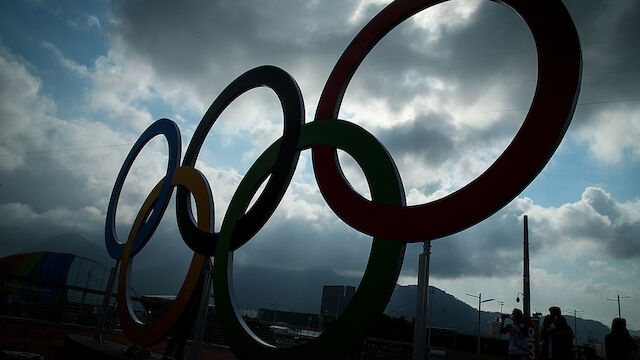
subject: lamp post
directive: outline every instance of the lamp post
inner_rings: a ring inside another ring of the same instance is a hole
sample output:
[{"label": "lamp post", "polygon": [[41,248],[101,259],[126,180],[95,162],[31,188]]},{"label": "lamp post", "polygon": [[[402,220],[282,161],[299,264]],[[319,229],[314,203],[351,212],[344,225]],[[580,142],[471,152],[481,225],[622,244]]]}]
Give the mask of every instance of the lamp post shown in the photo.
[{"label": "lamp post", "polygon": [[620,299],[630,298],[630,296],[620,296],[618,293],[617,298],[617,300],[615,299],[611,299],[607,298],[606,300],[611,301],[617,301],[618,306],[618,318],[621,318],[621,314]]},{"label": "lamp post", "polygon": [[433,307],[435,291],[435,288],[431,287],[429,292],[431,297],[429,300],[430,311],[429,309],[428,325],[427,344],[427,349],[431,350],[431,337],[433,322]]},{"label": "lamp post", "polygon": [[482,301],[481,294],[480,292],[477,296],[475,295],[466,293],[468,294],[465,295],[473,297],[478,298],[478,319],[477,340],[477,354],[480,354],[480,339],[481,319],[481,304],[485,302],[491,301],[496,299],[494,298],[483,300]]},{"label": "lamp post", "polygon": [[525,318],[529,319],[531,315],[530,308],[530,281],[529,258],[529,250],[528,227],[528,216],[524,214],[524,230],[523,253],[523,312]]},{"label": "lamp post", "polygon": [[577,313],[580,312],[585,312],[582,310],[578,310],[574,309],[573,311],[574,315],[574,330],[575,350],[575,359],[577,359],[578,353],[578,341],[577,322]]},{"label": "lamp post", "polygon": [[504,302],[502,301],[498,301],[498,302],[500,306],[500,314],[504,313],[503,312],[503,308]]}]

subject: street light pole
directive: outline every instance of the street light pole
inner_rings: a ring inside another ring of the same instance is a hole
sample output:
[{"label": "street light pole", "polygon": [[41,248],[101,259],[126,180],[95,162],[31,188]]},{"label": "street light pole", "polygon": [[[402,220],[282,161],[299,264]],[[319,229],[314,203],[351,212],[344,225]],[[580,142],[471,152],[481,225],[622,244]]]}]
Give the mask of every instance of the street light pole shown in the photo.
[{"label": "street light pole", "polygon": [[530,284],[529,261],[529,250],[528,227],[528,216],[524,214],[524,221],[523,262],[523,311],[525,318],[529,319],[531,315],[530,310]]},{"label": "street light pole", "polygon": [[431,287],[429,292],[431,297],[430,297],[429,301],[430,311],[429,309],[428,324],[427,345],[427,349],[431,349],[431,336],[433,324],[433,307],[435,291],[435,288]]},{"label": "street light pole", "polygon": [[482,303],[492,301],[496,299],[494,298],[483,300],[481,298],[481,293],[480,293],[476,296],[477,295],[469,294],[465,294],[472,297],[478,298],[478,318],[477,339],[477,354],[480,354],[480,340],[481,320],[481,305]]}]

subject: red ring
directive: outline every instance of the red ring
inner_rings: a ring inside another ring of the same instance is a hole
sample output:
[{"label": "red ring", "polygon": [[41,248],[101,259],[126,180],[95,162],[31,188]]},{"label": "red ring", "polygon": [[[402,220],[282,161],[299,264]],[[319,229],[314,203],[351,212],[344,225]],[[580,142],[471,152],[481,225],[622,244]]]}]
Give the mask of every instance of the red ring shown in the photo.
[{"label": "red ring", "polygon": [[[344,221],[357,230],[379,238],[408,242],[415,242],[449,235],[476,224],[497,211],[518,195],[533,180],[546,164],[563,138],[574,111],[580,87],[582,63],[578,35],[569,13],[560,1],[500,0],[524,18],[532,33],[538,50],[538,82],[531,106],[523,124],[507,149],[486,171],[466,186],[447,196],[429,203],[406,207],[392,206],[371,202],[354,191],[345,179],[338,164],[336,150],[326,146],[314,146],[312,150],[314,170],[321,193],[334,212]],[[355,71],[369,52],[386,34],[403,21],[420,11],[444,1],[434,0],[419,1],[397,0],[378,13],[356,36],[339,59],[325,85],[316,111],[315,120],[337,117],[344,93]]]}]

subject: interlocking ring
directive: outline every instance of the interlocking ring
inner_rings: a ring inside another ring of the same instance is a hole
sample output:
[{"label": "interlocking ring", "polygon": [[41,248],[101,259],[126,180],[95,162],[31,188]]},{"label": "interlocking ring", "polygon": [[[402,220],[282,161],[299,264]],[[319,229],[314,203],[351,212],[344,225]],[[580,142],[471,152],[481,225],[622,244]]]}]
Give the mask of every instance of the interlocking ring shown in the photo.
[{"label": "interlocking ring", "polygon": [[[126,334],[134,343],[146,345],[159,341],[168,331],[182,312],[208,256],[215,255],[214,286],[218,318],[234,353],[240,358],[293,359],[341,358],[355,345],[376,315],[383,311],[397,282],[406,243],[438,238],[464,229],[493,214],[520,193],[542,169],[555,151],[565,133],[575,109],[581,78],[581,52],[577,33],[568,12],[560,1],[501,0],[525,20],[533,35],[538,51],[538,81],[531,107],[517,135],[503,153],[483,174],[461,189],[439,200],[416,206],[406,206],[403,186],[393,160],[383,146],[365,129],[337,118],[344,92],[359,65],[376,43],[397,25],[418,12],[446,0],[396,0],[372,19],[353,40],[339,59],[324,87],[313,123],[304,124],[304,107],[301,93],[294,79],[281,69],[271,66],[263,66],[249,71],[232,82],[213,103],[201,121],[187,149],[182,167],[177,167],[180,160],[180,137],[176,124],[164,118],[151,125],[134,145],[120,171],[110,199],[106,224],[106,245],[110,255],[123,263],[119,283],[118,302],[120,317]],[[251,239],[267,221],[284,195],[296,166],[300,150],[312,148],[314,172],[323,197],[338,216],[353,228],[374,237],[369,261],[358,290],[340,318],[317,339],[293,348],[277,348],[262,341],[249,330],[236,309],[232,283],[233,251]],[[233,100],[245,92],[259,86],[267,86],[277,94],[284,113],[284,134],[258,158],[242,180],[229,205],[219,233],[213,232],[213,202],[209,186],[203,175],[193,168],[203,142],[218,117]],[[177,194],[176,209],[179,228],[184,241],[195,253],[187,276],[177,298],[160,320],[153,324],[142,324],[131,311],[127,295],[131,259],[147,243],[166,208],[172,188],[180,184]],[[169,161],[166,174],[146,200],[137,216],[126,244],[121,244],[115,235],[115,213],[123,182],[133,162],[144,145],[153,137],[162,133],[169,141]],[[338,163],[336,149],[341,149],[350,154],[363,169],[372,194],[371,202],[355,192],[344,177]],[[268,176],[267,184],[255,204],[247,211],[250,200]],[[190,207],[189,192],[193,195],[198,209],[197,226]]]},{"label": "interlocking ring", "polygon": [[[368,201],[350,187],[339,167],[335,149],[324,146],[314,146],[312,150],[315,175],[321,192],[331,208],[341,219],[357,230],[373,236],[401,241],[415,242],[442,237],[462,230],[479,222],[497,211],[518,195],[533,180],[546,164],[563,138],[574,111],[579,91],[582,65],[579,39],[569,13],[560,1],[500,0],[524,18],[532,33],[538,50],[538,82],[530,109],[520,130],[502,155],[480,176],[462,188],[443,198],[422,205],[403,207]],[[337,117],[344,93],[356,69],[376,43],[401,22],[420,11],[444,1],[439,0],[423,1],[398,0],[390,4],[369,22],[352,41],[336,64],[325,85],[316,111],[315,120]],[[426,220],[430,225],[424,226]]]},{"label": "interlocking ring", "polygon": [[[184,157],[183,166],[195,166],[196,160],[202,145],[208,133],[219,116],[230,103],[246,91],[261,86],[267,86],[275,92],[281,103],[284,116],[284,126],[282,138],[282,147],[279,153],[278,160],[270,173],[270,177],[262,193],[248,212],[240,216],[238,230],[234,236],[233,249],[236,249],[250,239],[266,222],[274,211],[287,188],[296,166],[299,156],[299,152],[296,148],[301,127],[304,122],[304,106],[302,96],[298,86],[294,79],[284,71],[274,66],[261,66],[245,73],[231,83],[212,104],[204,116],[196,130],[190,142]],[[188,192],[184,189],[178,189],[176,201],[176,212],[179,228],[183,238],[189,247],[200,254],[213,255],[218,236],[216,232],[202,231],[195,227],[189,204]]]},{"label": "interlocking ring", "polygon": [[[210,188],[203,174],[191,167],[183,166],[176,169],[172,179],[163,178],[155,187],[142,205],[134,222],[127,242],[124,248],[118,283],[118,294],[117,299],[120,324],[125,334],[133,343],[141,345],[150,345],[162,340],[166,336],[185,309],[188,301],[195,289],[204,264],[210,261],[208,257],[194,252],[186,278],[173,302],[158,320],[150,324],[146,324],[139,320],[132,309],[128,294],[131,275],[130,269],[132,265],[134,255],[132,250],[137,235],[143,227],[153,220],[146,220],[162,193],[166,183],[172,187],[180,185],[188,189],[195,199],[198,215],[198,227],[203,231],[207,231],[210,227],[210,215],[213,203]],[[155,223],[154,229],[158,226]]]},{"label": "interlocking ring", "polygon": [[147,242],[156,228],[166,209],[172,193],[171,180],[180,161],[181,147],[180,133],[177,126],[172,120],[162,119],[155,122],[144,131],[132,148],[121,168],[112,191],[106,216],[105,237],[106,248],[110,256],[116,260],[121,260],[125,245],[118,240],[115,228],[116,213],[119,197],[127,175],[136,158],[144,146],[154,137],[161,134],[165,136],[169,146],[167,171],[163,183],[149,218],[134,235],[130,256],[136,255]]},{"label": "interlocking ring", "polygon": [[[261,340],[250,331],[236,308],[234,299],[232,269],[233,256],[231,245],[235,230],[238,225],[236,220],[245,210],[263,178],[277,161],[279,141],[272,145],[259,157],[240,183],[230,203],[222,225],[215,254],[214,271],[216,275],[214,283],[214,297],[219,321],[234,352],[239,358],[254,359],[334,359],[349,351],[363,335],[377,315],[384,311],[397,282],[404,255],[405,243],[375,238],[364,274],[355,294],[339,318],[316,339],[297,347],[287,348],[278,348]],[[370,187],[373,199],[387,204],[401,206],[405,205],[403,190],[393,162],[385,148],[369,133],[357,125],[339,120],[329,119],[321,122],[315,121],[305,125],[302,129],[298,149],[302,150],[316,144],[320,144],[339,148],[351,155],[362,168]]]}]

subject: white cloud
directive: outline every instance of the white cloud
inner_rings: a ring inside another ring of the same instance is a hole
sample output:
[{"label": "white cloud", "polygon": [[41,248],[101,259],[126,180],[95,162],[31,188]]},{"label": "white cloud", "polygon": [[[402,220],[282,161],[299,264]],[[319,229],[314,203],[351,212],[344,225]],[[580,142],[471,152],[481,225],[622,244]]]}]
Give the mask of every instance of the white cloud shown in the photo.
[{"label": "white cloud", "polygon": [[40,228],[59,231],[70,230],[81,232],[93,231],[96,227],[104,221],[104,213],[98,210],[94,207],[89,206],[74,210],[71,210],[64,207],[53,209],[40,213],[36,212],[30,205],[19,203],[6,203],[0,205],[0,225],[6,227],[27,227],[36,226]]},{"label": "white cloud", "polygon": [[[3,190],[11,193],[5,193],[3,212],[6,226],[27,226],[31,222],[37,223],[39,228],[96,232],[103,227],[109,197],[118,171],[132,143],[129,136],[112,128],[106,123],[87,118],[62,119],[58,117],[55,102],[42,89],[42,81],[31,73],[21,60],[15,57],[5,48],[1,48],[0,57],[0,116],[3,128],[0,144],[0,171],[7,176],[3,182]],[[143,149],[126,180],[118,210],[118,217],[126,223],[132,221],[141,203],[152,188],[162,177],[166,167],[166,145],[153,140]],[[97,81],[93,90],[99,98],[109,90],[100,81],[105,75],[99,65],[94,72],[65,57],[53,44],[45,43],[45,47],[51,50],[66,70]],[[108,111],[125,111],[124,107],[134,109],[133,105],[120,102],[102,108]]]},{"label": "white cloud", "polygon": [[50,118],[50,114],[55,112],[55,104],[50,98],[41,94],[41,80],[32,75],[24,64],[10,54],[6,48],[0,46],[0,119],[3,130],[0,136],[0,170],[13,171],[25,164],[26,160],[26,154],[42,151],[41,145],[45,139],[45,135],[49,127],[33,126],[34,122],[46,124]]},{"label": "white cloud", "polygon": [[623,104],[609,105],[611,106],[602,106],[602,109],[596,112],[589,124],[580,128],[577,134],[578,139],[585,141],[589,144],[589,149],[598,160],[607,164],[614,164],[629,161],[637,162],[640,161],[640,144],[638,140],[640,137],[640,106],[634,104]]},{"label": "white cloud", "polygon": [[59,60],[62,66],[71,71],[74,72],[83,77],[87,77],[90,75],[88,70],[86,66],[79,64],[72,60],[64,56],[64,54],[53,44],[49,42],[46,41],[42,42],[43,47],[44,47],[53,53],[55,57]]},{"label": "white cloud", "polygon": [[587,187],[584,192],[581,200],[574,203],[566,204],[558,208],[544,208],[532,204],[524,205],[524,211],[530,215],[530,221],[536,224],[532,229],[545,245],[563,245],[568,254],[581,255],[580,243],[585,242],[584,246],[594,245],[607,251],[611,256],[623,259],[640,257],[640,245],[637,240],[636,231],[640,226],[640,221],[638,216],[640,207],[640,199],[620,203],[604,190],[596,187]]},{"label": "white cloud", "polygon": [[416,15],[412,19],[416,26],[427,31],[422,44],[427,45],[435,43],[442,37],[442,33],[448,31],[455,31],[456,28],[463,26],[468,23],[470,18],[482,3],[476,0],[457,0],[431,7],[431,8]]}]

